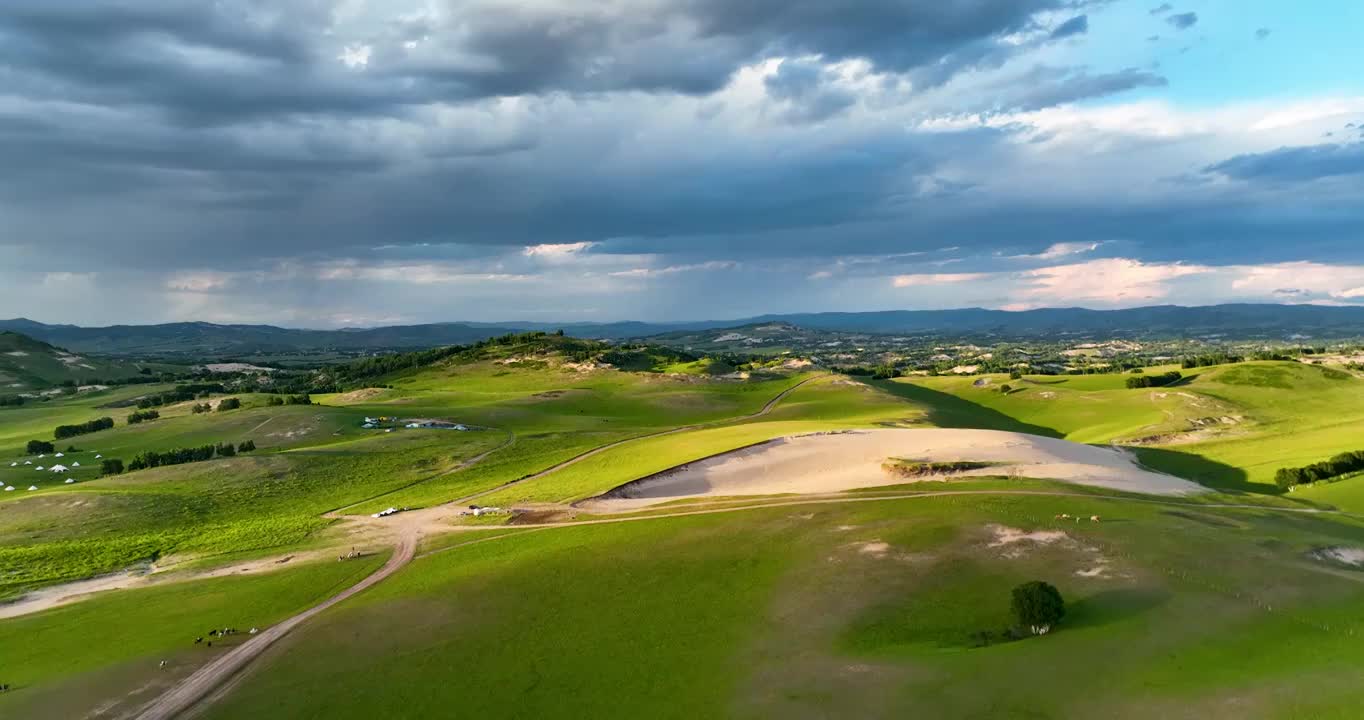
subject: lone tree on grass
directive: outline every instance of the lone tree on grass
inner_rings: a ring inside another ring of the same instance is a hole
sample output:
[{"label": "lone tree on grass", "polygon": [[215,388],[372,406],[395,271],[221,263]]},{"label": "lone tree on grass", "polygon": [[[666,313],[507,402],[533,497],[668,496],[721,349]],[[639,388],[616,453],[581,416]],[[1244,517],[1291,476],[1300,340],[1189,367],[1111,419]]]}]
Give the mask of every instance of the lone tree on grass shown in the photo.
[{"label": "lone tree on grass", "polygon": [[1022,627],[1027,627],[1033,635],[1046,634],[1065,614],[1064,602],[1058,590],[1050,584],[1043,581],[1031,581],[1015,587],[1012,592],[1012,611],[1017,624]]}]

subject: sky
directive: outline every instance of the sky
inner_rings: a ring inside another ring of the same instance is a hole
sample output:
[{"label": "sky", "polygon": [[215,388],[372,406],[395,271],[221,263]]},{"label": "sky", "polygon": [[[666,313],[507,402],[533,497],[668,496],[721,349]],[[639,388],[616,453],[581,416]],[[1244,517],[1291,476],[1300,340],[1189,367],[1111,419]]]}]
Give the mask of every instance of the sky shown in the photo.
[{"label": "sky", "polygon": [[469,320],[587,321],[728,319],[767,313],[977,307],[1012,309],[1266,302],[1364,305],[1364,49],[1364,2],[1314,0],[1310,11],[1280,0],[608,0],[83,0],[0,1],[0,316],[89,325],[193,320],[325,328]]}]

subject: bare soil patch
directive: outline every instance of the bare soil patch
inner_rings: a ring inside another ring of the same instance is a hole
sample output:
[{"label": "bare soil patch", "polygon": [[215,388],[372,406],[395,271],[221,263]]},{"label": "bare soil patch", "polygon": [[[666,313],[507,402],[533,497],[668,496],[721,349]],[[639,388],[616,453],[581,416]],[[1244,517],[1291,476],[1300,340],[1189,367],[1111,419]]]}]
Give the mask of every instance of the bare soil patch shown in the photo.
[{"label": "bare soil patch", "polygon": [[1185,495],[1205,491],[1196,483],[1147,470],[1121,450],[1019,433],[987,430],[926,428],[918,429],[880,429],[804,435],[774,440],[701,460],[623,485],[604,495],[578,504],[585,509],[608,512],[629,510],[680,498],[825,493],[905,483],[906,478],[885,472],[881,467],[888,458],[911,457],[926,463],[989,462],[989,466],[953,474],[957,476],[1004,476],[1049,479],[1157,495]]}]

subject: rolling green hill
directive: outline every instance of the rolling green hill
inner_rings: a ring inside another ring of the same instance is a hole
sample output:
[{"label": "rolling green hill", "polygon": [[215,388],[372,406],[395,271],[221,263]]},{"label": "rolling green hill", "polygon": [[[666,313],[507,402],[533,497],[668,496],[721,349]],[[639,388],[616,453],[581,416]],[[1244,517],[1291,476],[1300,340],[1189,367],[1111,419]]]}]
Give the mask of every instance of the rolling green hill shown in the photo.
[{"label": "rolling green hill", "polygon": [[15,332],[0,332],[0,395],[10,395],[43,390],[66,383],[81,385],[136,376],[145,365],[130,361],[101,358],[77,354]]},{"label": "rolling green hill", "polygon": [[[1364,698],[1357,683],[1359,603],[1364,601],[1364,521],[1332,510],[1360,511],[1364,477],[1284,492],[1270,483],[1274,470],[1363,448],[1364,380],[1340,370],[1293,362],[1250,362],[1193,369],[1173,387],[1128,389],[1123,375],[854,378],[786,362],[743,363],[539,334],[333,366],[318,372],[344,391],[314,395],[312,405],[276,405],[268,394],[240,394],[241,409],[195,413],[199,400],[161,407],[158,419],[129,425],[127,401],[171,386],[119,387],[0,410],[0,486],[0,554],[0,598],[129,568],[156,568],[165,580],[29,615],[0,619],[0,646],[8,649],[0,715],[41,718],[128,711],[219,656],[222,648],[195,647],[192,636],[220,622],[266,627],[349,586],[406,538],[420,538],[417,558],[374,587],[314,617],[257,660],[202,717],[378,717],[394,707],[424,717],[452,708],[497,718],[513,696],[517,715],[540,717],[1206,717],[1349,718]],[[916,427],[994,429],[1122,448],[1151,467],[1203,483],[1215,493],[1163,499],[1026,477],[962,478],[833,493],[685,499],[613,516],[578,503],[645,476],[764,441],[805,433]],[[1009,589],[1033,578],[1056,584],[1068,601],[1069,613],[1052,635],[1007,642]],[[242,440],[256,443],[255,453],[101,477],[96,459]],[[108,415],[116,427],[72,439],[81,467],[58,477],[22,464],[27,440],[52,438],[52,428]],[[82,652],[79,643],[110,623],[127,639]],[[477,517],[459,514],[475,504],[516,510]],[[354,547],[366,553],[360,564],[334,562]],[[410,510],[388,519],[370,516],[391,506]],[[467,429],[412,428],[432,420]]]}]

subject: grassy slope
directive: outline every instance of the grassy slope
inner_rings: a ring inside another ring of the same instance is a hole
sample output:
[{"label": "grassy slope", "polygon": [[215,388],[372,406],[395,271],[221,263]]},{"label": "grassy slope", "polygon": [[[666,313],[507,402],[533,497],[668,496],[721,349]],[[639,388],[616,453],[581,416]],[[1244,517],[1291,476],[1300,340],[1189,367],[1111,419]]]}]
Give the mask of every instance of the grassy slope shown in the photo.
[{"label": "grassy slope", "polygon": [[111,360],[79,354],[74,354],[14,332],[0,332],[0,394],[10,394],[44,389],[68,381],[83,383],[95,380],[107,380],[134,377],[145,364],[119,360]]},{"label": "grassy slope", "polygon": [[[1084,718],[1102,706],[1105,717],[1207,717],[1235,701],[1241,717],[1288,717],[1308,703],[1321,717],[1348,717],[1364,696],[1353,671],[1364,658],[1352,635],[1364,630],[1355,608],[1364,597],[1363,575],[1308,565],[1301,553],[1318,543],[1364,543],[1364,528],[1334,520],[1236,511],[1187,510],[1087,499],[975,497],[834,505],[541,531],[448,551],[420,560],[388,583],[332,612],[268,658],[210,717],[374,717],[401,702],[406,713],[427,717],[455,705],[469,715],[505,716],[509,703],[524,717],[758,717],[888,716]],[[968,649],[970,633],[1006,624],[1008,588],[1032,577],[1049,578],[1068,596],[1072,613],[1059,632],[1049,637],[982,649]],[[988,545],[987,522],[1028,529],[1048,527],[1056,511],[1104,515],[1105,523],[1063,527],[1078,544],[1022,547],[1016,558]],[[1106,558],[1109,576],[1089,579],[1073,573],[1096,566]],[[862,551],[863,542],[887,542],[884,554]],[[401,660],[375,664],[375,655]]]},{"label": "grassy slope", "polygon": [[[377,556],[344,563],[320,563],[258,576],[220,578],[104,594],[81,603],[0,622],[0,648],[4,648],[3,678],[15,691],[0,695],[0,716],[32,718],[80,718],[109,698],[116,698],[146,684],[186,675],[216,652],[191,643],[212,627],[264,628],[345,588],[376,569],[385,558]],[[164,672],[157,667],[162,658],[171,663]]]},{"label": "grassy slope", "polygon": [[[48,583],[76,579],[168,555],[218,556],[263,551],[305,542],[328,523],[318,516],[325,511],[362,502],[353,512],[371,512],[387,505],[417,505],[441,502],[506,483],[610,441],[683,424],[704,423],[754,412],[800,377],[781,376],[744,382],[703,380],[601,370],[586,372],[540,363],[505,365],[483,361],[446,364],[390,379],[403,390],[388,391],[354,406],[342,404],[346,396],[329,399],[337,405],[266,407],[262,396],[241,395],[244,409],[193,416],[190,402],[162,408],[160,420],[133,426],[123,424],[129,409],[99,407],[155,389],[113,391],[0,413],[0,450],[14,462],[27,439],[50,437],[54,425],[109,414],[120,423],[115,429],[74,438],[83,467],[64,477],[35,471],[34,466],[0,464],[0,479],[20,488],[0,498],[0,597]],[[253,439],[260,450],[252,456],[133,473],[117,478],[99,479],[95,454],[129,459],[140,451]],[[359,429],[366,414],[406,417],[439,417],[496,428],[471,432],[400,430],[392,434]],[[477,465],[461,469],[462,461],[494,450]],[[32,482],[41,488],[34,494],[24,489]]]},{"label": "grassy slope", "polygon": [[462,433],[453,438],[412,431],[354,443],[276,454],[265,453],[137,472],[22,496],[0,503],[0,596],[53,582],[77,579],[165,556],[220,556],[300,544],[329,523],[319,516],[327,510],[380,494],[454,467],[460,461],[495,446],[500,439],[493,433]]},{"label": "grassy slope", "polygon": [[507,489],[486,497],[483,501],[491,506],[531,501],[565,502],[594,496],[629,481],[719,453],[778,437],[823,430],[864,427],[885,423],[913,423],[923,416],[919,409],[892,396],[861,385],[830,377],[813,381],[795,390],[767,415],[733,424],[645,439],[623,445],[575,464],[542,479]]},{"label": "grassy slope", "polygon": [[[1357,429],[1364,420],[1364,381],[1337,371],[1296,363],[1257,362],[1184,371],[1190,379],[1173,388],[1129,390],[1122,386],[1126,376],[1034,377],[1023,383],[995,375],[992,388],[973,387],[974,379],[949,377],[903,379],[879,385],[928,407],[929,422],[952,427],[987,427],[1049,435],[1082,442],[1113,442],[1160,435],[1183,436],[1179,442],[1140,447],[1137,451],[1145,464],[1225,490],[1276,493],[1271,481],[1277,468],[1319,461],[1344,450],[1362,449]],[[1219,427],[1217,433],[1201,439],[1188,436],[1194,419],[1227,416],[1241,418],[1237,424]],[[1004,382],[1020,389],[1006,395],[995,389]]]}]

